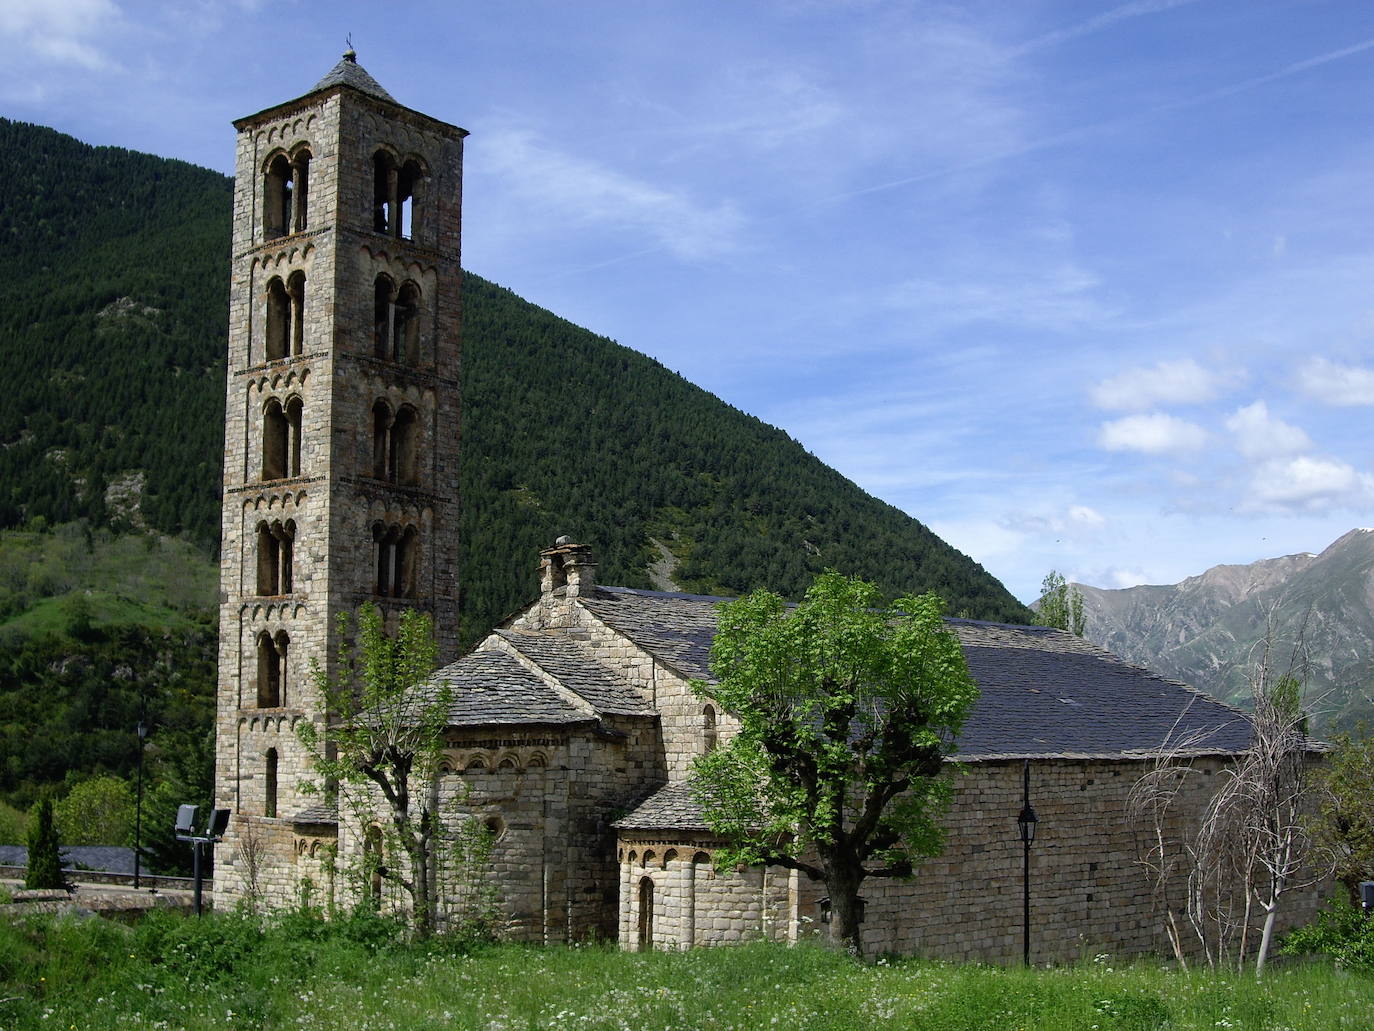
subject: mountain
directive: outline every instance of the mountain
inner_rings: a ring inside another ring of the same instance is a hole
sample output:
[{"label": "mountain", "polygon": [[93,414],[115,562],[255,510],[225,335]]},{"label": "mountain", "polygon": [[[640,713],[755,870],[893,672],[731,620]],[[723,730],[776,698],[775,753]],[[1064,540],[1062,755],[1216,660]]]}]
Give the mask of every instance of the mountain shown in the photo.
[{"label": "mountain", "polygon": [[[782,433],[705,392],[642,354],[593,334],[469,272],[465,284],[461,552],[463,639],[471,641],[534,593],[536,552],[566,532],[595,547],[603,581],[641,587],[669,583],[694,592],[737,593],[764,584],[793,597],[828,566],[878,582],[889,593],[936,589],[954,613],[1024,622],[1030,615],[991,575],[903,512],[868,495]],[[218,533],[231,180],[214,172],[116,148],[94,148],[47,128],[0,120],[0,373],[9,393],[0,412],[0,528],[85,520],[96,526],[146,528],[183,537],[213,552]]]},{"label": "mountain", "polygon": [[1084,597],[1085,637],[1125,658],[1181,680],[1224,700],[1244,702],[1249,694],[1247,671],[1270,626],[1273,630],[1273,654],[1284,666],[1301,639],[1311,664],[1306,696],[1319,730],[1349,729],[1361,719],[1374,718],[1374,529],[1354,529],[1317,554],[1298,554],[1263,560],[1247,565],[1220,565],[1174,585],[1108,590],[1075,584]]}]

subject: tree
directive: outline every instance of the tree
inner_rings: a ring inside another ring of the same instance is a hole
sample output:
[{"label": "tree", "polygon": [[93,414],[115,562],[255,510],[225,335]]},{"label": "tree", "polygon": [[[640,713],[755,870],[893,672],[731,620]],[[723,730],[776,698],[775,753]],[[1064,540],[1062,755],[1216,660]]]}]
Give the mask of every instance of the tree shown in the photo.
[{"label": "tree", "polygon": [[1374,878],[1374,734],[1361,725],[1356,735],[1339,735],[1317,776],[1319,818],[1315,830],[1317,841],[1334,857],[1336,877],[1345,885],[1352,902],[1358,902],[1358,882]]},{"label": "tree", "polygon": [[[1311,747],[1302,700],[1302,684],[1307,665],[1301,630],[1286,666],[1280,668],[1275,653],[1276,629],[1271,618],[1263,639],[1256,645],[1249,672],[1253,703],[1251,747],[1231,766],[1222,770],[1217,787],[1204,809],[1195,834],[1182,840],[1168,832],[1173,804],[1199,772],[1190,761],[1199,741],[1167,741],[1158,754],[1156,767],[1134,787],[1129,811],[1138,830],[1144,830],[1141,863],[1151,875],[1177,956],[1183,960],[1182,942],[1173,916],[1170,880],[1186,874],[1186,914],[1209,965],[1232,961],[1242,965],[1253,953],[1257,975],[1264,970],[1282,897],[1322,879],[1330,870],[1314,846],[1309,818]],[[1259,943],[1251,944],[1259,918]]]},{"label": "tree", "polygon": [[[332,678],[316,664],[311,669],[332,719],[323,734],[310,722],[303,722],[299,732],[329,790],[336,791],[363,841],[380,840],[381,849],[364,849],[364,880],[378,879],[396,886],[407,896],[406,916],[419,937],[429,936],[435,928],[437,855],[441,839],[437,797],[430,791],[437,779],[451,697],[449,688],[427,681],[435,669],[437,650],[430,616],[413,610],[402,612],[394,635],[388,635],[380,611],[369,603],[358,612],[356,643],[342,646],[337,675]],[[350,621],[345,613],[340,621],[340,640],[349,641]],[[386,855],[402,857],[400,862],[387,862]]]},{"label": "tree", "polygon": [[817,577],[802,602],[792,609],[777,595],[763,589],[722,606],[710,660],[716,682],[694,682],[694,688],[736,718],[740,728],[730,742],[695,761],[695,780],[709,826],[730,842],[719,858],[724,864],[770,864],[796,870],[825,883],[831,901],[831,938],[855,954],[860,952],[860,889],[867,877],[911,877],[916,860],[939,853],[945,838],[939,822],[951,794],[944,761],[977,694],[957,639],[942,623],[943,602],[934,594],[901,598],[883,609],[877,586],[828,571]]},{"label": "tree", "polygon": [[54,806],[54,815],[63,840],[72,845],[124,845],[131,839],[134,819],[134,798],[127,782],[114,776],[99,776],[82,781],[74,786],[66,796]]},{"label": "tree", "polygon": [[29,889],[59,889],[67,887],[61,864],[60,846],[57,829],[53,817],[53,806],[50,799],[44,798],[37,804],[28,840],[28,861],[25,878],[25,887]]},{"label": "tree", "polygon": [[1038,625],[1052,627],[1071,632],[1080,637],[1084,635],[1085,621],[1082,594],[1077,587],[1069,584],[1063,575],[1052,569],[1043,580],[1041,597],[1035,606]]}]

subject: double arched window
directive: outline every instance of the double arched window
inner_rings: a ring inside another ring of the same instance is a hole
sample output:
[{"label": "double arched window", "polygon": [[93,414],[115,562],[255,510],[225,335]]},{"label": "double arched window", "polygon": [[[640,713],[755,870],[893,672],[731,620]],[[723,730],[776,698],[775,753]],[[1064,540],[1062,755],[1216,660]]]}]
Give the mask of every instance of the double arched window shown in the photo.
[{"label": "double arched window", "polygon": [[385,275],[379,275],[374,284],[374,356],[380,359],[413,365],[419,364],[420,292],[414,283],[407,281],[398,288],[392,279]]},{"label": "double arched window", "polygon": [[373,205],[373,231],[404,239],[417,239],[417,231],[426,216],[425,208],[427,175],[423,165],[415,158],[401,160],[386,150],[378,150],[373,157],[374,184]]},{"label": "double arched window", "polygon": [[303,405],[299,397],[293,396],[283,405],[277,398],[271,398],[265,405],[263,411],[263,447],[262,480],[271,480],[300,476],[301,432]]},{"label": "double arched window", "polygon": [[418,552],[418,531],[412,526],[388,526],[377,522],[373,527],[373,537],[376,575],[373,594],[383,597],[413,597],[415,593]]},{"label": "double arched window", "polygon": [[263,220],[265,239],[271,239],[307,229],[307,203],[309,168],[312,153],[302,146],[289,156],[284,153],[278,153],[269,159],[264,172]]},{"label": "double arched window", "polygon": [[289,595],[293,590],[293,551],[295,528],[294,520],[284,522],[259,522],[256,529],[257,545],[257,594],[263,596]]},{"label": "double arched window", "polygon": [[289,644],[289,636],[281,630],[275,636],[263,630],[257,637],[257,704],[259,708],[276,708],[285,704],[287,682],[287,659]]},{"label": "double arched window", "polygon": [[273,277],[268,281],[266,293],[265,338],[265,357],[269,362],[303,354],[303,347],[305,314],[304,310],[306,277],[304,272],[297,271],[290,274],[284,282],[280,277]]},{"label": "double arched window", "polygon": [[373,476],[377,479],[410,486],[418,484],[418,414],[415,408],[404,404],[394,414],[387,401],[379,400],[373,405]]}]

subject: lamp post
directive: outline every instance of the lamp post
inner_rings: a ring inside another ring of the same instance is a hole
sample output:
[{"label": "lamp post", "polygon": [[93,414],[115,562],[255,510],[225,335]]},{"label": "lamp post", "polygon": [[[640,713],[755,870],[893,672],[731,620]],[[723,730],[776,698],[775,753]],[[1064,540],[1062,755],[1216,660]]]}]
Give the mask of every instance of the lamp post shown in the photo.
[{"label": "lamp post", "polygon": [[136,729],[138,741],[138,751],[136,793],[136,816],[134,870],[134,887],[137,891],[140,887],[141,863],[141,812],[144,746],[148,730],[144,716],[143,705],[141,705],[141,714]]},{"label": "lamp post", "polygon": [[1023,961],[1025,965],[1030,966],[1030,846],[1034,839],[1038,820],[1036,813],[1030,802],[1029,790],[1030,782],[1030,762],[1027,758],[1024,763],[1023,778],[1023,806],[1017,818],[1019,833],[1023,846]]}]

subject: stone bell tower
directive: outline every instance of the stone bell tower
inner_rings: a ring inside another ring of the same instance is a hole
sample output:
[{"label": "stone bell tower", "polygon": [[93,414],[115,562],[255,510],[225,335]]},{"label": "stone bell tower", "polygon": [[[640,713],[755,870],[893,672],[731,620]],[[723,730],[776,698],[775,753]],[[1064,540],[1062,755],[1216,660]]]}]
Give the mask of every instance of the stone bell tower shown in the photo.
[{"label": "stone bell tower", "polygon": [[295,901],[305,883],[325,891],[339,823],[322,796],[299,790],[312,771],[295,729],[302,720],[323,724],[327,714],[311,676],[312,663],[331,671],[338,651],[337,617],[371,601],[391,616],[414,607],[433,614],[441,663],[457,655],[461,174],[464,131],[398,104],[359,64],[352,50],[306,94],[238,121],[225,427],[215,805],[233,810],[230,832],[216,851],[215,894],[221,904],[250,894],[269,903]]}]

